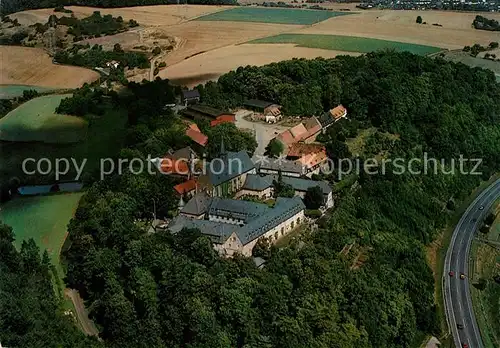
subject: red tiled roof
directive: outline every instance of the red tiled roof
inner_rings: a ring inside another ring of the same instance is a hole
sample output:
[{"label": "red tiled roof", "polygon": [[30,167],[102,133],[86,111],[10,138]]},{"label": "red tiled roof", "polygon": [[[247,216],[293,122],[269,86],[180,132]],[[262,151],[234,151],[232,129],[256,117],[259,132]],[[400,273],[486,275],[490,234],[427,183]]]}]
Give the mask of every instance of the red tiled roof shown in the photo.
[{"label": "red tiled roof", "polygon": [[188,128],[201,133],[201,132],[199,128],[196,123],[190,123]]},{"label": "red tiled roof", "polygon": [[290,130],[287,130],[278,135],[278,140],[279,140],[287,146],[292,144],[296,141]]},{"label": "red tiled roof", "polygon": [[287,154],[287,156],[292,157],[300,157],[305,155],[314,154],[326,151],[324,145],[314,144],[296,143],[291,145]]},{"label": "red tiled roof", "polygon": [[310,134],[312,129],[316,129],[318,126],[321,130],[321,125],[317,118],[313,116],[314,117],[311,117],[304,122],[303,123],[305,127],[309,132]]},{"label": "red tiled roof", "polygon": [[338,105],[338,106],[330,110],[330,113],[332,117],[336,120],[337,120],[345,116],[347,112],[347,111],[343,105]]},{"label": "red tiled roof", "polygon": [[325,152],[317,152],[319,153],[314,153],[302,156],[298,161],[304,166],[308,167],[309,168],[314,167],[314,166],[327,160],[327,156]]},{"label": "red tiled roof", "polygon": [[304,139],[306,139],[320,132],[322,128],[321,125],[317,125],[312,128],[309,129],[307,133],[303,138]]},{"label": "red tiled roof", "polygon": [[160,169],[163,173],[168,174],[187,175],[185,176],[189,175],[190,170],[188,164],[185,160],[180,160],[182,159],[177,160],[169,156],[164,158],[161,161]]},{"label": "red tiled roof", "polygon": [[307,128],[306,130],[305,126],[301,123],[290,129],[290,131],[291,133],[297,141],[301,139],[303,135],[307,133]]},{"label": "red tiled roof", "polygon": [[235,116],[236,115],[222,115],[215,118],[217,119],[210,122],[211,126],[213,127],[219,124],[228,122],[233,123],[236,121]]},{"label": "red tiled roof", "polygon": [[191,192],[191,191],[196,189],[197,185],[197,181],[194,179],[192,179],[177,185],[175,186],[174,187],[174,188],[178,194],[182,195],[182,194]]},{"label": "red tiled roof", "polygon": [[186,131],[186,135],[190,138],[197,143],[202,146],[206,146],[206,145],[208,141],[208,137],[202,133],[191,128],[188,128]]}]

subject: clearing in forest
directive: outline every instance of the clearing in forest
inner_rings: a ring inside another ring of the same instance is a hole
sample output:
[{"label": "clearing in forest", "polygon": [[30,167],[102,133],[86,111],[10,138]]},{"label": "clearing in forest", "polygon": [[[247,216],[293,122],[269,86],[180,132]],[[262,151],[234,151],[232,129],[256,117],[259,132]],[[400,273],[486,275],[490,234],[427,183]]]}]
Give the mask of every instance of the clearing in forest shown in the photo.
[{"label": "clearing in forest", "polygon": [[68,143],[77,142],[81,140],[85,137],[87,129],[87,123],[83,118],[72,116],[56,114],[55,110],[59,105],[61,100],[72,95],[49,95],[33,99],[23,104],[11,111],[4,117],[0,121],[0,140],[7,141],[15,141],[28,142],[35,141],[49,143]]},{"label": "clearing in forest", "polygon": [[12,227],[15,235],[15,244],[17,248],[21,247],[23,241],[33,238],[42,251],[47,250],[53,264],[59,268],[59,254],[65,239],[68,225],[78,205],[82,193],[71,193],[69,194],[61,194],[21,198],[14,199],[3,205],[0,211],[0,220]]}]

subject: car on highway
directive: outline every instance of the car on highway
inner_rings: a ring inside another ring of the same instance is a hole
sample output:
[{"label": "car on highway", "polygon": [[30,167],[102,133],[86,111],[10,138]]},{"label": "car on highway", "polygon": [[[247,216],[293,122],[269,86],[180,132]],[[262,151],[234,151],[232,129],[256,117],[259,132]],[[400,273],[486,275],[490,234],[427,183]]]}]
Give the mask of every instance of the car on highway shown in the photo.
[{"label": "car on highway", "polygon": [[465,279],[465,274],[463,273],[460,274],[460,279],[463,279],[461,280]]},{"label": "car on highway", "polygon": [[468,344],[467,343],[463,343],[462,346],[462,348],[469,348]]},{"label": "car on highway", "polygon": [[458,324],[457,325],[458,330],[459,329],[463,329],[464,327],[464,325],[460,323]]},{"label": "car on highway", "polygon": [[480,210],[484,210],[484,206],[480,206],[479,209]]},{"label": "car on highway", "polygon": [[450,277],[454,277],[454,273],[455,272],[451,271],[448,273]]}]

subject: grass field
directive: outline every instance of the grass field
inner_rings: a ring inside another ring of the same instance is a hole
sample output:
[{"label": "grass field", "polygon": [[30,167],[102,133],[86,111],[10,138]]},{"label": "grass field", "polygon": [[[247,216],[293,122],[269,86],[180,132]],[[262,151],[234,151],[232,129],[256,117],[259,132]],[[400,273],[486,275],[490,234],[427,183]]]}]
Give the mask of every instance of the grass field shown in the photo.
[{"label": "grass field", "polygon": [[417,54],[422,55],[439,52],[441,49],[437,47],[383,40],[368,38],[344,36],[330,35],[302,34],[281,34],[275,36],[254,40],[250,42],[254,44],[265,43],[277,43],[281,44],[286,43],[295,44],[302,47],[315,48],[341,51],[366,53],[384,49],[392,49],[398,51],[406,51]]},{"label": "grass field", "polygon": [[[85,157],[88,161],[85,166],[85,172],[96,170],[99,168],[99,159],[117,156],[119,151],[123,146],[123,140],[125,136],[125,125],[127,121],[127,115],[120,109],[109,110],[102,116],[90,119],[86,138],[81,142],[69,144],[62,144],[11,142],[4,142],[0,141],[0,180],[8,180],[13,177],[19,177],[23,183],[36,184],[46,184],[53,183],[53,175],[41,176],[35,177],[23,174],[22,169],[22,164],[25,158],[33,158],[37,160],[41,158],[48,158],[53,164],[55,158],[74,158],[80,164]],[[74,180],[76,175],[73,167],[70,172],[60,180]]]},{"label": "grass field", "polygon": [[68,194],[61,194],[21,198],[14,199],[1,206],[0,213],[0,220],[4,223],[12,227],[16,238],[15,245],[19,249],[23,240],[33,238],[42,251],[46,249],[48,252],[52,262],[60,273],[62,270],[60,264],[59,253],[65,239],[68,224],[76,209],[79,201],[83,193],[72,193]]},{"label": "grass field", "polygon": [[50,95],[36,98],[25,103],[10,112],[0,120],[0,140],[25,142],[34,141],[49,143],[71,143],[80,141],[85,138],[87,127],[87,122],[82,118],[72,116],[55,114],[55,110],[59,105],[62,99],[72,96],[70,95]]},{"label": "grass field", "polygon": [[264,8],[244,7],[240,7],[224,11],[213,13],[195,19],[201,21],[227,21],[250,22],[258,22],[278,24],[286,24],[309,25],[323,21],[330,18],[349,14],[351,13],[313,10]]},{"label": "grass field", "polygon": [[474,283],[481,279],[487,279],[487,284],[485,290],[480,290],[471,285],[471,291],[476,317],[483,341],[486,348],[495,348],[500,346],[500,325],[499,318],[500,308],[499,304],[500,298],[500,285],[491,278],[500,271],[499,263],[500,261],[500,251],[488,245],[482,243],[474,242],[472,248],[472,253],[474,256]]},{"label": "grass field", "polygon": [[0,99],[11,99],[22,95],[24,90],[35,90],[40,93],[43,92],[47,92],[53,89],[51,88],[44,87],[25,85],[0,85]]}]

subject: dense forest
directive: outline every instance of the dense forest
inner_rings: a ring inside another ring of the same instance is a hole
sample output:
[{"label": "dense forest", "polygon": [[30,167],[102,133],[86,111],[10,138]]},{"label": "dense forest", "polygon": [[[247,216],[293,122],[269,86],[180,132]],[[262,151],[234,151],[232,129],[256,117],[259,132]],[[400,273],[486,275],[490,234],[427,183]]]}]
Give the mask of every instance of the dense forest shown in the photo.
[{"label": "dense forest", "polygon": [[[157,216],[171,216],[178,203],[171,189],[176,179],[160,175],[133,175],[127,172],[91,184],[69,227],[71,246],[65,255],[69,263],[67,278],[69,285],[81,291],[107,347],[326,347],[330,348],[409,347],[419,333],[439,334],[439,319],[434,298],[434,279],[423,250],[447,224],[455,206],[483,179],[500,169],[500,88],[491,72],[445,61],[403,53],[383,52],[357,57],[341,57],[336,59],[292,60],[261,67],[246,67],[222,76],[217,83],[208,83],[201,91],[204,102],[223,108],[239,105],[246,98],[261,98],[281,103],[286,114],[307,115],[319,114],[340,103],[346,106],[350,119],[337,122],[320,138],[332,159],[352,157],[348,145],[350,139],[372,129],[359,156],[411,159],[428,152],[430,156],[448,159],[442,168],[449,169],[449,160],[462,154],[467,158],[482,158],[482,176],[433,174],[422,175],[402,174],[368,175],[363,171],[339,182],[336,176],[327,176],[336,191],[336,208],[319,222],[319,229],[311,233],[303,230],[303,242],[265,251],[267,262],[263,269],[257,269],[252,260],[245,258],[221,259],[212,248],[211,241],[195,230],[186,230],[174,236],[167,232],[147,233],[155,205]],[[163,107],[177,92],[167,81],[158,80],[151,83],[129,85],[129,94],[120,103],[130,113],[126,148],[120,153],[124,158],[155,156],[188,144],[175,116]],[[359,258],[339,253],[347,245],[355,245]]]},{"label": "dense forest", "polygon": [[[79,6],[89,6],[107,8],[119,7],[142,6],[149,5],[172,4],[177,4],[177,0],[3,0],[1,4],[1,14],[4,15],[24,10],[44,8],[54,8],[62,6],[78,5]],[[237,5],[237,0],[183,0],[182,3],[194,4],[217,5]]]},{"label": "dense forest", "polygon": [[32,239],[22,244],[20,251],[16,250],[13,243],[15,237],[10,227],[5,225],[0,221],[0,288],[0,343],[5,347],[38,348],[43,347],[80,348],[94,348],[103,347],[96,339],[87,338],[77,328],[72,317],[64,315],[61,306],[60,299],[55,296],[51,276],[52,269],[47,252],[40,256],[40,251]]}]

